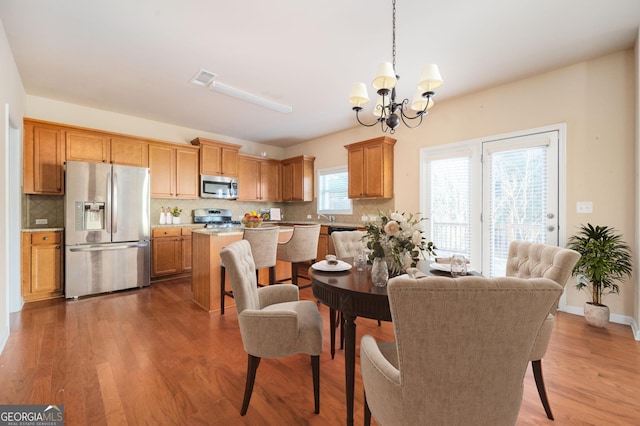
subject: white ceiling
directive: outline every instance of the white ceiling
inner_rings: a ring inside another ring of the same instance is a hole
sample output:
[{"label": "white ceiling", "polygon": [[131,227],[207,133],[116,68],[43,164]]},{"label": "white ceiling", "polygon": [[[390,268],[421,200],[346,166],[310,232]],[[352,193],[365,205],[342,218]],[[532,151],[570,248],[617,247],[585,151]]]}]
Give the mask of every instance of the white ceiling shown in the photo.
[{"label": "white ceiling", "polygon": [[[370,84],[379,62],[391,60],[391,0],[271,0],[218,1],[214,0],[0,0],[0,15],[27,94],[49,98],[272,145],[286,146],[356,126],[348,95],[353,82],[366,81],[371,99],[374,94]],[[437,62],[445,83],[437,92],[435,109],[445,99],[546,71],[633,46],[640,26],[640,0],[397,0],[397,71],[401,78],[397,95],[411,98],[423,65]],[[291,114],[278,113],[189,83],[200,68],[214,72],[220,82],[293,107]]]}]

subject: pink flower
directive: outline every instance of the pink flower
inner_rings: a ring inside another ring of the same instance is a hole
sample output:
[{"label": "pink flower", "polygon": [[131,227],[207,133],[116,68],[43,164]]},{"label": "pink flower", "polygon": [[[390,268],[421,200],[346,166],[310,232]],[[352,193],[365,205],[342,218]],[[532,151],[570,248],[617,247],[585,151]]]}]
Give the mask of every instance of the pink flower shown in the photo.
[{"label": "pink flower", "polygon": [[387,223],[384,228],[385,233],[392,236],[398,233],[400,230],[399,224],[396,221],[392,220],[388,222]]}]

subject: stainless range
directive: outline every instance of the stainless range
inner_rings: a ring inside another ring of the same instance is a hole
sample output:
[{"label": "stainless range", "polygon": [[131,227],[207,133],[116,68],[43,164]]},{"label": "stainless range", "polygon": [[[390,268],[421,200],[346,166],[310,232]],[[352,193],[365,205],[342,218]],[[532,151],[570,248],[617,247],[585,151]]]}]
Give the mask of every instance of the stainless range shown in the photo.
[{"label": "stainless range", "polygon": [[197,209],[193,210],[193,219],[194,223],[200,223],[205,224],[205,228],[222,229],[226,229],[234,227],[241,227],[241,221],[234,221],[230,210],[226,209],[210,208],[212,209]]}]

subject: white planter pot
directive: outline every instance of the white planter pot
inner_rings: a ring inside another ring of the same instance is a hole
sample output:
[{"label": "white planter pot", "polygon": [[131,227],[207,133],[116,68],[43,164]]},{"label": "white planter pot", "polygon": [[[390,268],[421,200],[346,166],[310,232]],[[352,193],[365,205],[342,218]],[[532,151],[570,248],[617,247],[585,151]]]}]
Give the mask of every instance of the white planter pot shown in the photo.
[{"label": "white planter pot", "polygon": [[587,323],[593,326],[601,328],[606,327],[609,321],[610,315],[610,311],[608,306],[603,305],[599,306],[591,303],[585,303],[584,308],[584,316]]},{"label": "white planter pot", "polygon": [[172,223],[175,224],[180,224],[181,222],[180,217],[173,217],[172,219]]}]

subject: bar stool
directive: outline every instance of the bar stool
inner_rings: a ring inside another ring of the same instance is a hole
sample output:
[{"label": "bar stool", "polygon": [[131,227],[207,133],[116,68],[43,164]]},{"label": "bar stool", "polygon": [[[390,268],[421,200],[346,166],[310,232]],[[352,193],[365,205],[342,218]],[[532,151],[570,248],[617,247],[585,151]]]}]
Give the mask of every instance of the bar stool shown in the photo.
[{"label": "bar stool", "polygon": [[[270,226],[262,228],[245,228],[243,235],[243,239],[248,241],[250,245],[256,269],[256,282],[261,286],[258,279],[259,270],[265,268],[269,268],[269,285],[275,282],[275,277],[276,255],[278,245],[279,227],[275,226]],[[225,268],[221,260],[220,275],[220,299],[221,315],[223,315],[225,310],[224,301],[225,296],[233,298],[233,292],[226,290],[225,283],[226,277]]]},{"label": "bar stool", "polygon": [[317,255],[317,250],[320,231],[320,224],[314,225],[293,225],[293,233],[290,239],[286,242],[282,243],[278,243],[277,252],[277,260],[283,261],[291,263],[291,279],[292,283],[300,288],[310,287],[310,284],[302,287],[298,286],[298,274],[297,270],[300,263],[310,261],[314,262]]}]

